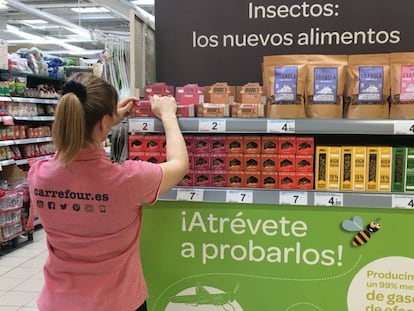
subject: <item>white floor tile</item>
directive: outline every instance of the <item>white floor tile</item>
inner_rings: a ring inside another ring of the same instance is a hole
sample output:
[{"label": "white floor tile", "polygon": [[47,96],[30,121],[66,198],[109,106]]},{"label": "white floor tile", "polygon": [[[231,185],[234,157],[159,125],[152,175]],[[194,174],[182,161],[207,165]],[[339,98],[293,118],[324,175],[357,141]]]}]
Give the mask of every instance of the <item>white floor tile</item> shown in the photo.
[{"label": "white floor tile", "polygon": [[9,256],[9,254],[0,258],[0,268],[1,266],[5,266],[14,267],[19,266],[30,259],[31,258],[21,257],[17,257]]},{"label": "white floor tile", "polygon": [[5,273],[1,276],[8,278],[18,278],[29,279],[41,270],[40,268],[26,268],[16,267],[6,273]]},{"label": "white floor tile", "polygon": [[34,292],[16,291],[10,291],[5,294],[1,296],[0,297],[0,306],[13,306],[20,307],[25,305],[31,301],[36,297],[38,296],[38,293]]},{"label": "white floor tile", "polygon": [[37,279],[29,279],[24,281],[17,286],[13,288],[13,290],[18,291],[30,291],[39,293],[43,285],[43,280]]},{"label": "white floor tile", "polygon": [[18,311],[19,309],[19,307],[9,306],[0,306],[0,311]]},{"label": "white floor tile", "polygon": [[[38,311],[37,307],[30,307],[24,306],[26,307],[22,307],[17,310],[19,311]],[[0,310],[1,311],[1,308]]]},{"label": "white floor tile", "polygon": [[0,285],[0,291],[8,291],[14,288],[23,282],[25,281],[23,279],[15,278],[9,278],[1,277],[0,280],[1,280]]},{"label": "white floor tile", "polygon": [[1,266],[0,264],[0,276],[1,276],[13,269],[13,266]]}]

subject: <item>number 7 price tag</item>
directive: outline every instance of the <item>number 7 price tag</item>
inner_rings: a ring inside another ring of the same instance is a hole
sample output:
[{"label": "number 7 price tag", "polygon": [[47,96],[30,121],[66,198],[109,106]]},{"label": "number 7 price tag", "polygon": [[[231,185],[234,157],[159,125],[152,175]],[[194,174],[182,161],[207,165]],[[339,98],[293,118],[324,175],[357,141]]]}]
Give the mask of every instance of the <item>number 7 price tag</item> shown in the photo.
[{"label": "number 7 price tag", "polygon": [[202,132],[210,132],[214,133],[219,132],[226,132],[226,120],[224,119],[203,119],[199,120],[199,131]]},{"label": "number 7 price tag", "polygon": [[180,201],[195,201],[200,202],[198,201],[203,201],[204,197],[204,190],[202,189],[178,189],[177,191],[177,195],[176,199]]},{"label": "number 7 price tag", "polygon": [[129,122],[129,130],[131,133],[142,132],[154,132],[155,122],[155,120],[153,119],[130,119]]},{"label": "number 7 price tag", "polygon": [[253,203],[253,192],[249,190],[243,191],[245,190],[227,190],[226,195],[226,202],[241,203]]},{"label": "number 7 price tag", "polygon": [[295,205],[307,205],[308,203],[308,193],[306,192],[286,191],[281,191],[279,195],[279,204],[284,205],[282,204]]},{"label": "number 7 price tag", "polygon": [[414,195],[392,195],[392,207],[395,208],[401,208],[414,209]]}]

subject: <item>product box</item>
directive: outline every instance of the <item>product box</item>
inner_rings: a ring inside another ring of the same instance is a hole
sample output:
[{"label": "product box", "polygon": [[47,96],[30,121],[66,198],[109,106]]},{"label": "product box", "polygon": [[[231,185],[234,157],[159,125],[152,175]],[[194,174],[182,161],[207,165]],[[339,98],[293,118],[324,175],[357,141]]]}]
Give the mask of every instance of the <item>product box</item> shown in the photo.
[{"label": "product box", "polygon": [[263,95],[263,90],[262,86],[258,83],[248,83],[244,85],[236,87],[236,102],[244,104],[261,104],[265,103],[265,98]]},{"label": "product box", "polygon": [[193,139],[193,152],[196,153],[208,153],[210,152],[210,148],[211,142],[210,136],[206,135],[201,135],[199,136],[194,136]]},{"label": "product box", "polygon": [[313,172],[314,170],[314,156],[309,154],[297,154],[295,160],[295,171],[300,172]]},{"label": "product box", "polygon": [[[365,178],[366,171],[367,151],[365,146],[354,146],[353,163],[353,171],[354,177],[353,190],[356,191],[365,191],[365,184],[366,176]],[[375,172],[375,176],[376,178],[376,174]]]},{"label": "product box", "polygon": [[209,170],[210,168],[210,154],[208,153],[195,153],[193,157],[194,159],[194,170]]},{"label": "product box", "polygon": [[235,103],[234,102],[231,106],[231,117],[236,118],[264,118],[265,116],[265,104],[261,103],[257,104]]},{"label": "product box", "polygon": [[186,105],[180,104],[176,104],[177,108],[176,113],[177,117],[195,117],[195,111],[196,109],[194,104]]},{"label": "product box", "polygon": [[211,154],[210,155],[210,168],[217,171],[226,170],[227,153],[213,153]]},{"label": "product box", "polygon": [[388,146],[382,146],[384,147],[380,147],[379,174],[379,186],[378,191],[390,192],[391,190],[391,175],[392,169],[391,171],[392,151],[392,147]]},{"label": "product box", "polygon": [[226,137],[224,136],[214,135],[210,137],[210,149],[211,153],[225,153],[226,151]]},{"label": "product box", "polygon": [[211,172],[211,186],[214,187],[226,187],[228,182],[227,177],[227,172],[224,170],[214,170],[212,171]]},{"label": "product box", "polygon": [[144,99],[147,100],[150,98],[148,97],[154,95],[167,96],[174,96],[174,88],[173,86],[169,86],[164,82],[157,82],[150,85],[145,86],[144,89]]},{"label": "product box", "polygon": [[179,186],[187,187],[191,187],[195,185],[194,172],[193,170],[189,170],[191,171],[187,172],[183,179],[182,179],[178,185]]},{"label": "product box", "polygon": [[354,150],[352,146],[343,146],[341,152],[342,150],[341,163],[341,179],[340,190],[344,191],[348,191],[353,190],[354,177],[353,166],[353,160]]},{"label": "product box", "polygon": [[145,161],[153,163],[162,163],[163,161],[162,157],[160,152],[145,152],[143,157],[142,160]]},{"label": "product box", "polygon": [[327,190],[333,190],[337,191],[340,190],[341,166],[341,156],[342,148],[338,146],[329,146],[328,149],[328,155],[329,153],[327,164],[328,168],[327,169],[327,176],[328,180],[327,185]]},{"label": "product box", "polygon": [[145,151],[148,152],[161,152],[163,149],[163,140],[161,135],[146,135],[145,138]]},{"label": "product box", "polygon": [[144,151],[146,150],[145,140],[145,136],[143,135],[130,135],[128,138],[129,151],[131,152],[135,152]]},{"label": "product box", "polygon": [[242,171],[245,169],[244,164],[244,157],[243,153],[229,153],[228,155],[227,153],[226,166],[227,171]]},{"label": "product box", "polygon": [[201,187],[210,187],[211,185],[211,175],[210,171],[206,170],[195,170],[194,175],[194,186]]},{"label": "product box", "polygon": [[328,186],[328,175],[329,173],[328,168],[329,150],[329,146],[316,146],[315,167],[315,190],[327,190]]},{"label": "product box", "polygon": [[405,192],[406,176],[406,171],[407,151],[407,147],[392,147],[392,168],[391,191],[394,192]]},{"label": "product box", "polygon": [[243,139],[244,150],[242,151],[245,153],[250,153],[257,154],[261,152],[261,137],[259,136],[244,136]]},{"label": "product box", "polygon": [[380,147],[376,146],[368,146],[367,149],[367,153],[366,160],[367,158],[366,173],[365,172],[366,180],[366,191],[374,191],[374,192],[378,191],[379,187],[378,186],[379,179],[380,153]]},{"label": "product box", "polygon": [[262,147],[261,151],[262,153],[271,154],[277,154],[278,152],[279,136],[269,135],[265,135],[261,137],[262,143]]},{"label": "product box", "polygon": [[194,161],[195,155],[193,153],[189,153],[188,155],[189,163],[189,168],[190,170],[194,170]]},{"label": "product box", "polygon": [[244,157],[244,169],[247,171],[260,171],[261,167],[261,155],[260,153],[254,154],[246,154],[245,152]]},{"label": "product box", "polygon": [[278,155],[276,154],[261,154],[261,171],[265,172],[276,172],[278,168]]},{"label": "product box", "polygon": [[243,153],[244,151],[244,137],[242,136],[236,136],[230,135],[226,137],[226,152],[229,153]]},{"label": "product box", "polygon": [[228,104],[223,104],[205,103],[201,103],[196,106],[196,114],[198,117],[217,118],[221,118],[230,117],[230,105]]},{"label": "product box", "polygon": [[296,158],[295,154],[279,154],[277,164],[278,162],[277,169],[280,172],[295,172],[296,166]]},{"label": "product box", "polygon": [[201,87],[197,84],[188,84],[182,87],[176,87],[175,95],[177,103],[184,105],[196,105],[200,103],[204,102],[204,88]]},{"label": "product box", "polygon": [[194,152],[194,136],[192,135],[183,135],[184,140],[187,148],[187,151],[190,153]]},{"label": "product box", "polygon": [[6,40],[0,39],[0,69],[3,69],[8,70],[8,45]]},{"label": "product box", "polygon": [[280,136],[278,142],[278,153],[281,154],[295,154],[297,149],[296,138],[295,136]]},{"label": "product box", "polygon": [[278,187],[278,173],[276,172],[271,172],[263,171],[261,172],[262,178],[262,184],[261,188],[273,189],[277,189]]},{"label": "product box", "polygon": [[151,108],[151,104],[149,100],[140,100],[138,101],[134,101],[134,103],[130,113],[132,117],[155,117],[154,113],[153,113]]},{"label": "product box", "polygon": [[307,190],[311,190],[314,188],[313,181],[314,179],[313,172],[296,172],[296,189]]},{"label": "product box", "polygon": [[245,187],[245,173],[242,171],[227,171],[227,178],[228,182],[227,186],[230,187],[236,187],[240,188]]},{"label": "product box", "polygon": [[406,176],[405,181],[406,179],[405,191],[409,192],[414,190],[414,148],[409,147],[407,148],[406,167]]},{"label": "product box", "polygon": [[205,103],[218,104],[224,104],[228,105],[234,102],[234,99],[236,91],[236,87],[234,86],[229,86],[227,82],[218,82],[210,86],[205,87]]},{"label": "product box", "polygon": [[297,185],[297,177],[296,172],[279,172],[278,175],[278,181],[279,189],[296,189]]},{"label": "product box", "polygon": [[250,188],[260,188],[262,184],[261,179],[261,172],[257,171],[246,171],[244,172],[245,182],[245,187]]},{"label": "product box", "polygon": [[308,137],[304,136],[306,137],[297,137],[296,140],[296,154],[304,154],[313,155],[314,153],[314,137]]},{"label": "product box", "polygon": [[139,160],[144,161],[145,155],[145,153],[143,152],[137,152],[133,151],[129,153],[129,158],[130,160],[134,160],[139,161]]}]

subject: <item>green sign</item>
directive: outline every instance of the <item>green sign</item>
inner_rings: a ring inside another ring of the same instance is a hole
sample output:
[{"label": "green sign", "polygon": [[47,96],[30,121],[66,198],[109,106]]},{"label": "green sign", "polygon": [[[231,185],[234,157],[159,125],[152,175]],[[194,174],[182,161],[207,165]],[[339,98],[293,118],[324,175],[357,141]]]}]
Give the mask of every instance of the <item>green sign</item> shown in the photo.
[{"label": "green sign", "polygon": [[153,206],[145,208],[141,246],[145,274],[149,289],[149,311],[155,311],[214,310],[242,311],[414,311],[414,250],[412,241],[414,213],[410,210],[351,208],[334,208],[307,206],[280,206],[249,204],[188,202],[180,201],[161,201]]}]

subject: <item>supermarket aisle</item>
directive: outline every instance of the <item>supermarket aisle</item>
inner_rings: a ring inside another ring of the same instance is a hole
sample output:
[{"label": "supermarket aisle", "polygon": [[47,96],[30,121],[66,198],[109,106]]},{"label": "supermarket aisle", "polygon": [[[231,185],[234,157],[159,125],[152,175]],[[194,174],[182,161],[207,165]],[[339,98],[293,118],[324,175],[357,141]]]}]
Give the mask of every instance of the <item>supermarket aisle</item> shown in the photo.
[{"label": "supermarket aisle", "polygon": [[47,255],[44,231],[42,229],[34,232],[34,242],[25,246],[6,255],[0,257],[0,311],[37,311],[36,303],[36,299],[39,293],[43,283],[42,268]]}]

